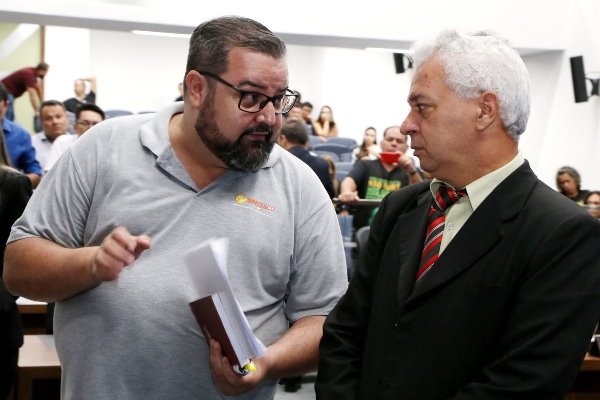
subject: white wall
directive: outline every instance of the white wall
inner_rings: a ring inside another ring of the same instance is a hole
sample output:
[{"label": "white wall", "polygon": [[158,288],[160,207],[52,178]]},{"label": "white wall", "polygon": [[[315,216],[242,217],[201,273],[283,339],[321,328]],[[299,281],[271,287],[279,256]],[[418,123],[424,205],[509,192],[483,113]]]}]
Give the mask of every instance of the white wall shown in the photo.
[{"label": "white wall", "polygon": [[[453,15],[447,5],[440,6],[446,15],[420,24],[419,19],[406,13],[376,30],[380,35],[397,30],[404,33],[414,28],[414,37],[423,36],[426,31],[434,32],[444,26],[439,20],[450,21],[457,26],[482,28],[485,21],[497,31],[523,47],[535,45],[564,51],[553,50],[524,57],[532,79],[532,110],[527,132],[522,136],[520,147],[542,180],[554,188],[554,174],[559,167],[566,164],[576,167],[582,174],[584,187],[594,189],[600,188],[600,98],[595,97],[582,104],[574,104],[569,64],[569,56],[583,55],[587,71],[600,70],[600,26],[597,22],[600,4],[593,0],[579,0],[565,3],[526,2],[521,9],[513,8],[508,11],[495,9],[483,18],[473,18],[471,22],[462,14]],[[182,78],[186,61],[187,41],[178,39],[138,36],[127,33],[95,30],[77,37],[78,45],[74,46],[71,38],[68,46],[53,43],[60,35],[50,26],[47,31],[47,60],[52,67],[47,79],[47,97],[65,98],[71,96],[73,79],[81,75],[91,74],[98,77],[98,104],[104,108],[125,108],[133,111],[157,110],[177,96],[177,84]],[[396,75],[391,54],[340,48],[289,46],[290,87],[301,92],[304,99],[313,102],[316,113],[323,104],[331,105],[342,135],[360,139],[365,126],[373,125],[381,132],[386,126],[400,123],[408,111],[405,100],[410,83],[411,72]],[[380,13],[383,22],[392,20],[388,13]],[[465,1],[458,1],[458,7],[466,7]],[[84,62],[89,50],[89,66]]]}]

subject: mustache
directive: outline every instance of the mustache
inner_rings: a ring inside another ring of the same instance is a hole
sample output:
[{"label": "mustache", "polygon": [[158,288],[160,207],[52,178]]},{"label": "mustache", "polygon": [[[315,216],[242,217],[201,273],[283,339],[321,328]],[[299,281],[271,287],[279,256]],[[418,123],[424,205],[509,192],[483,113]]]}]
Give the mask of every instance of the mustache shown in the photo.
[{"label": "mustache", "polygon": [[243,131],[240,137],[240,138],[246,135],[259,132],[266,132],[270,137],[273,133],[272,129],[269,125],[265,124],[260,124],[254,127],[251,127]]}]

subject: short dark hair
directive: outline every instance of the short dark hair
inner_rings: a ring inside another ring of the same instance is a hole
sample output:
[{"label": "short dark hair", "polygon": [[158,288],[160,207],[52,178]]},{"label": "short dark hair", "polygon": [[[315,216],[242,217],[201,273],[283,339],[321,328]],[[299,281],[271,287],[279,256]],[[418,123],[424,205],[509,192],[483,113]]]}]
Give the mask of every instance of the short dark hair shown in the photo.
[{"label": "short dark hair", "polygon": [[85,103],[81,105],[80,105],[76,111],[75,114],[75,120],[76,122],[79,118],[82,111],[92,111],[97,113],[101,116],[103,121],[105,118],[105,114],[103,110],[101,108],[94,104]]},{"label": "short dark hair", "polygon": [[594,190],[592,191],[591,191],[585,196],[584,201],[583,199],[584,204],[588,204],[589,199],[592,195],[596,195],[600,196],[600,191]]},{"label": "short dark hair", "polygon": [[306,127],[304,122],[297,119],[290,119],[284,123],[281,129],[280,134],[287,138],[288,142],[292,144],[301,145],[305,145],[308,141],[308,137]]},{"label": "short dark hair", "polygon": [[45,62],[40,62],[36,67],[37,70],[42,70],[47,71],[49,68],[49,64],[48,64]]},{"label": "short dark hair", "polygon": [[58,106],[62,107],[65,112],[67,111],[66,108],[62,102],[57,100],[47,100],[42,103],[40,107],[40,115],[43,109],[43,108],[53,106]]},{"label": "short dark hair", "polygon": [[312,109],[314,108],[312,104],[310,102],[306,101],[307,102],[303,102],[301,106],[302,107],[308,107]]},{"label": "short dark hair", "polygon": [[8,93],[4,85],[0,81],[0,101],[8,101],[9,99]]},{"label": "short dark hair", "polygon": [[[233,16],[225,16],[202,23],[194,31],[190,39],[188,56],[184,79],[191,70],[212,72],[210,73],[219,74],[227,70],[229,53],[232,48],[244,48],[268,55],[278,59],[283,57],[286,52],[286,47],[284,42],[276,36],[266,27],[258,22],[248,18]],[[211,79],[208,84],[212,88],[214,84]],[[187,90],[185,83],[183,88]]]}]

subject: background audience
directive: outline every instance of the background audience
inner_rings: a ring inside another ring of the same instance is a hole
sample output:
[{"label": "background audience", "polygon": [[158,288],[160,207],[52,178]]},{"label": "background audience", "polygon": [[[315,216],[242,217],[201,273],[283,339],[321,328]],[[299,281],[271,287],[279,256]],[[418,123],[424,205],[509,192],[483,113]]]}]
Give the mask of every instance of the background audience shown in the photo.
[{"label": "background audience", "polygon": [[282,147],[297,157],[309,166],[316,174],[321,181],[330,198],[334,197],[334,191],[329,171],[329,165],[325,160],[317,156],[312,155],[306,148],[308,138],[303,121],[293,118],[283,125],[280,132],[279,143]]},{"label": "background audience", "polygon": [[377,145],[377,133],[375,127],[369,127],[365,129],[365,130],[362,144],[353,151],[353,161],[362,160],[374,160],[379,158],[380,156],[381,149],[379,145]]},{"label": "background audience", "polygon": [[54,100],[49,100],[42,103],[40,113],[43,131],[34,135],[32,140],[34,148],[36,149],[36,157],[41,165],[43,170],[46,170],[46,164],[51,150],[52,144],[60,135],[67,134],[68,123],[68,119],[64,105],[60,101]]},{"label": "background audience", "polygon": [[2,126],[2,132],[4,136],[4,140],[8,155],[5,163],[12,166],[17,169],[26,174],[34,188],[39,184],[42,173],[42,169],[36,158],[35,150],[32,144],[31,135],[21,126],[5,117],[7,111],[10,103],[8,93],[0,82],[0,123]]},{"label": "background audience", "polygon": [[[381,148],[382,152],[398,153],[397,161],[390,163],[382,159],[372,160],[358,160],[346,178],[342,181],[339,196],[339,200],[349,206],[362,199],[381,199],[391,192],[411,184],[423,181],[414,162],[406,153],[409,147],[406,136],[401,133],[399,126],[392,126],[385,129]],[[353,226],[355,231],[364,226],[369,225],[372,218],[376,212],[377,207],[369,207],[363,206],[358,208],[354,214]]]},{"label": "background audience", "polygon": [[600,218],[600,191],[590,191],[586,196],[584,200],[584,205],[590,214],[596,218]]},{"label": "background audience", "polygon": [[583,200],[589,191],[581,189],[581,176],[575,168],[568,166],[563,166],[557,171],[556,182],[559,192],[581,205],[583,205]]},{"label": "background audience", "polygon": [[334,120],[332,110],[329,106],[323,106],[320,111],[319,116],[317,120],[313,122],[313,134],[319,136],[323,141],[327,141],[328,137],[338,136],[338,128]]},{"label": "background audience", "polygon": [[[74,89],[75,97],[70,98],[64,101],[64,105],[67,111],[75,113],[80,106],[84,104],[96,104],[97,82],[95,77],[89,77],[87,78],[82,78],[74,80]],[[85,87],[87,82],[89,85],[89,90]]]},{"label": "background audience", "polygon": [[301,104],[302,111],[302,115],[306,125],[307,129],[307,133],[309,136],[314,135],[315,135],[313,128],[313,120],[312,116],[313,106],[310,102],[306,101]]},{"label": "background audience", "polygon": [[105,115],[102,109],[94,104],[86,104],[84,103],[80,105],[75,113],[75,121],[73,125],[73,130],[74,134],[67,134],[58,136],[53,142],[45,164],[45,171],[49,171],[58,159],[71,145],[77,139],[93,126],[99,123],[105,119]]},{"label": "background audience", "polygon": [[41,62],[35,67],[26,67],[18,70],[3,78],[1,82],[4,84],[6,89],[9,94],[9,99],[10,105],[6,115],[7,118],[12,121],[14,120],[14,99],[20,97],[23,93],[27,92],[35,114],[39,114],[39,108],[44,98],[43,91],[43,87],[40,82],[48,72],[49,66],[46,62]]}]

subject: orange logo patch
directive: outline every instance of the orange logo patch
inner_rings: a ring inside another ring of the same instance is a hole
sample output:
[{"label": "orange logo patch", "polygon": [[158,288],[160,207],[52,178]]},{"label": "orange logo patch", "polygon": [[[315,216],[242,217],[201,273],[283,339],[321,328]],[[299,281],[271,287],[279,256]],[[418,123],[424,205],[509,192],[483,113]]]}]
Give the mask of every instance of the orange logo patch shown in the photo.
[{"label": "orange logo patch", "polygon": [[276,209],[272,206],[265,203],[239,193],[235,197],[235,202],[239,205],[248,207],[249,206],[258,211],[263,212],[270,213],[274,213]]}]

